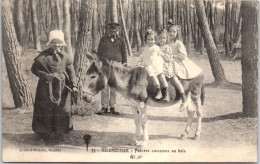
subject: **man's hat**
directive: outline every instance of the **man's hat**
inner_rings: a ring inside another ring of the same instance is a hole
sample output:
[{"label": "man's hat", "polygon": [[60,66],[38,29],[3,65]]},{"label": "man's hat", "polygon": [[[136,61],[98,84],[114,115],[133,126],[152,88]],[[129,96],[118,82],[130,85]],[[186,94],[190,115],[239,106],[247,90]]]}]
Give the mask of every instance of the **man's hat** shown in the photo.
[{"label": "man's hat", "polygon": [[117,21],[113,20],[109,22],[108,25],[109,28],[116,28],[120,25],[119,24]]}]

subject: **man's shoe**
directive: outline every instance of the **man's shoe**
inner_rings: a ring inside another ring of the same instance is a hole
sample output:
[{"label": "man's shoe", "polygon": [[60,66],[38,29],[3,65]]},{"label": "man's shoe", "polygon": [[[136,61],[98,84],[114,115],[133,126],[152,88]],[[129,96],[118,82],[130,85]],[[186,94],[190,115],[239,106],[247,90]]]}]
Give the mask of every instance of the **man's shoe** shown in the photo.
[{"label": "man's shoe", "polygon": [[119,115],[119,112],[116,112],[114,107],[111,107],[110,110],[111,114],[118,115]]},{"label": "man's shoe", "polygon": [[102,107],[100,111],[99,110],[97,114],[99,115],[103,115],[103,114],[108,112],[108,108]]}]

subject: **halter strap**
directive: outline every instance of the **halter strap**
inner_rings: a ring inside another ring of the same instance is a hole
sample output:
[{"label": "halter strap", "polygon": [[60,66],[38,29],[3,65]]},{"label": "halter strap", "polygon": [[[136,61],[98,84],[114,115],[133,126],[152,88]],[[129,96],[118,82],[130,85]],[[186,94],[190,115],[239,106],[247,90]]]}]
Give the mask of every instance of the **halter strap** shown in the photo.
[{"label": "halter strap", "polygon": [[[111,72],[112,68],[110,67],[112,67],[110,63],[108,62],[107,61],[109,69],[108,71],[107,80],[109,81],[111,74]],[[93,94],[85,91],[83,92],[93,97],[96,95]],[[108,83],[108,82],[107,81],[107,83]]]},{"label": "halter strap", "polygon": [[111,74],[112,70],[112,66],[108,61],[109,68],[107,80],[108,80],[107,83],[109,85],[113,87],[114,86],[116,86],[116,78],[115,80],[115,84],[112,85],[110,84],[114,82],[111,82]]}]

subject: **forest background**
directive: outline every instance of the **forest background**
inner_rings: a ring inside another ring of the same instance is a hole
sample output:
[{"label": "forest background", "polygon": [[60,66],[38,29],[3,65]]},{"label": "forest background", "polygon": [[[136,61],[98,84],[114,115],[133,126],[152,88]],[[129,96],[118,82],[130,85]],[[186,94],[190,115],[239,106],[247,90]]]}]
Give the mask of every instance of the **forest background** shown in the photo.
[{"label": "forest background", "polygon": [[[181,32],[184,43],[188,52],[193,48],[203,56],[204,48],[206,48],[211,70],[215,80],[214,85],[229,85],[230,83],[226,79],[224,70],[219,58],[221,53],[226,57],[231,58],[235,47],[241,43],[242,47],[241,57],[242,75],[243,115],[248,116],[257,117],[258,69],[258,1],[242,1],[228,0],[224,1],[212,0],[203,1],[201,0],[129,0],[75,0],[71,1],[67,0],[14,0],[10,1],[4,0],[2,3],[2,20],[3,24],[2,28],[3,50],[7,73],[14,102],[15,107],[33,107],[33,89],[30,89],[31,84],[27,82],[29,77],[23,75],[21,59],[26,50],[31,48],[30,45],[33,45],[33,50],[38,53],[43,50],[48,39],[49,31],[56,29],[64,30],[65,36],[65,40],[67,44],[66,50],[74,59],[74,64],[78,81],[82,78],[82,72],[87,69],[89,63],[86,54],[96,52],[100,38],[105,34],[107,23],[112,19],[120,22],[120,35],[126,40],[129,57],[135,55],[145,44],[144,37],[146,29],[151,28],[157,30],[167,27],[168,20],[172,19],[174,23],[181,26]],[[219,44],[224,47],[224,51],[218,51]],[[79,82],[78,87],[81,91],[81,85]],[[29,57],[33,58],[37,55]]]},{"label": "forest background", "polygon": [[[170,156],[176,161],[223,161],[228,162],[257,161],[258,125],[258,55],[259,1],[210,0],[91,0],[2,0],[2,109],[2,140],[3,150],[14,147],[30,147],[41,148],[39,140],[32,130],[31,126],[33,111],[33,104],[38,78],[31,73],[31,67],[34,59],[42,50],[47,49],[46,45],[50,31],[56,29],[64,30],[65,39],[68,46],[65,50],[74,58],[74,63],[78,82],[82,78],[82,74],[89,67],[89,60],[86,54],[95,53],[100,39],[106,32],[106,25],[112,18],[120,23],[120,35],[126,40],[128,52],[128,67],[136,66],[136,54],[145,46],[144,37],[146,29],[151,28],[156,30],[167,27],[168,20],[172,19],[174,23],[181,26],[182,39],[188,52],[188,57],[204,70],[206,99],[203,106],[202,133],[200,142],[189,139],[183,142],[178,139],[185,125],[187,114],[178,112],[178,107],[158,108],[149,107],[148,114],[150,139],[150,147],[156,149],[184,148],[188,150],[184,156]],[[79,104],[73,106],[74,130],[65,138],[70,142],[65,146],[55,146],[69,152],[74,152],[78,149],[85,152],[85,144],[82,136],[89,134],[93,137],[89,146],[93,148],[110,147],[127,147],[134,133],[134,129],[130,105],[122,96],[118,95],[117,100],[117,109],[121,114],[117,116],[106,115],[102,116],[92,114],[100,109],[100,95],[96,95],[94,102],[87,104],[79,99]],[[28,159],[35,157],[35,161],[43,158],[29,155]],[[144,160],[152,160],[148,156],[144,156]],[[238,56],[237,60],[232,60],[234,56]],[[81,91],[81,84],[77,83],[80,91]],[[45,158],[46,161],[52,158]]]}]

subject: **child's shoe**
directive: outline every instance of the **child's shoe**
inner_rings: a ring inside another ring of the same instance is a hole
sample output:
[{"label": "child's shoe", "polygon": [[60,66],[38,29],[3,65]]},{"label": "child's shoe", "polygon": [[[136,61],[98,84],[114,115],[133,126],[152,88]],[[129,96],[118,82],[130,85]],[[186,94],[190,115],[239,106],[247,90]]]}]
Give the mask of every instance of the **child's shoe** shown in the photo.
[{"label": "child's shoe", "polygon": [[160,100],[162,97],[161,91],[160,88],[156,88],[156,92],[155,97],[156,100]]},{"label": "child's shoe", "polygon": [[166,87],[161,89],[162,97],[161,99],[164,101],[169,102],[168,88]]}]

